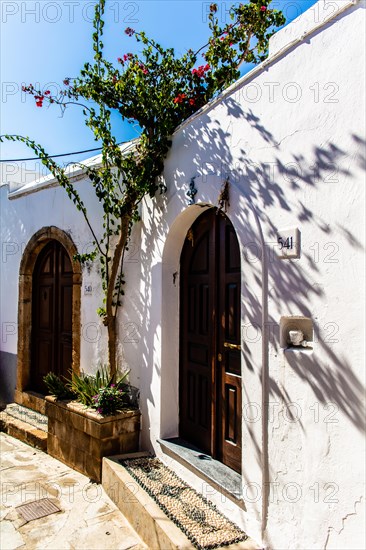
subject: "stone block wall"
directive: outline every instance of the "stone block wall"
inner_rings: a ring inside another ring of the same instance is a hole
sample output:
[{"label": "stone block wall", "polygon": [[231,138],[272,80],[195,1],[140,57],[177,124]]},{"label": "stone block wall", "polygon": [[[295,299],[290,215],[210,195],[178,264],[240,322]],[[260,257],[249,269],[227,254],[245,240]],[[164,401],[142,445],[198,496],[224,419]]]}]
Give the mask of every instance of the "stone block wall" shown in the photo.
[{"label": "stone block wall", "polygon": [[78,471],[99,482],[101,481],[102,465],[102,458],[106,456],[139,451],[140,419],[141,414],[139,410],[127,410],[116,415],[104,417],[79,403],[58,401],[49,395],[46,399],[46,413],[48,417],[48,436],[47,443],[48,453]]}]

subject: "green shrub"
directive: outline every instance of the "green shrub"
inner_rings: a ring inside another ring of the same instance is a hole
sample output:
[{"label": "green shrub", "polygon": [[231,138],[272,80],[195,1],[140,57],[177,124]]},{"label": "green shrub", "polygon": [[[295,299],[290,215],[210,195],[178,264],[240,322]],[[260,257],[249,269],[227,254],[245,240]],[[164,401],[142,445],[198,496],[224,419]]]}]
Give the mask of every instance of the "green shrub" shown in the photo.
[{"label": "green shrub", "polygon": [[76,396],[77,400],[86,406],[96,408],[94,397],[98,394],[101,389],[113,387],[117,390],[121,389],[122,385],[125,385],[125,379],[128,375],[128,371],[123,374],[120,378],[115,381],[115,377],[111,375],[108,367],[102,366],[97,371],[95,375],[87,375],[83,373],[80,374],[72,373],[72,379],[68,386]]},{"label": "green shrub", "polygon": [[44,381],[50,394],[58,399],[71,399],[75,398],[75,395],[69,387],[54,373],[50,372],[43,378]]},{"label": "green shrub", "polygon": [[126,392],[121,389],[117,389],[116,385],[112,384],[110,387],[106,387],[100,388],[97,394],[93,398],[93,407],[96,408],[97,412],[103,415],[112,415],[125,408],[124,396]]}]

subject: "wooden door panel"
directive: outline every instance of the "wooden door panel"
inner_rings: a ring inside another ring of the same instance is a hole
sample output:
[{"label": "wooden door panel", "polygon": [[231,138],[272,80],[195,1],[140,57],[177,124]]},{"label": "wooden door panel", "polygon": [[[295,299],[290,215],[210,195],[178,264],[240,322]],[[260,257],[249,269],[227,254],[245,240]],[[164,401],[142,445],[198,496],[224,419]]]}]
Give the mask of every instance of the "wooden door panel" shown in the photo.
[{"label": "wooden door panel", "polygon": [[46,388],[42,378],[49,372],[68,377],[72,362],[72,265],[69,257],[62,245],[56,241],[50,241],[38,255],[33,274],[32,313],[32,355],[30,388],[41,393],[46,393]]},{"label": "wooden door panel", "polygon": [[218,429],[221,434],[219,441],[221,460],[236,471],[241,472],[241,354],[240,347],[241,337],[240,333],[241,285],[240,252],[236,235],[233,227],[227,218],[221,217],[219,231],[220,249],[221,255],[219,259],[220,271],[219,307],[221,322],[218,331],[218,344],[222,358],[220,369],[221,398],[219,403],[221,420]]},{"label": "wooden door panel", "polygon": [[238,321],[239,315],[238,308],[240,304],[239,290],[237,282],[233,281],[226,284],[225,308],[224,312],[225,318],[225,341],[232,342],[237,342],[240,338],[238,333],[240,329],[240,323],[238,326]]},{"label": "wooden door panel", "polygon": [[224,388],[225,394],[224,400],[226,408],[224,415],[225,415],[225,441],[233,443],[237,443],[238,439],[237,420],[237,407],[238,395],[237,388],[231,384],[226,383]]},{"label": "wooden door panel", "polygon": [[63,375],[68,378],[70,378],[70,374],[69,372],[71,367],[72,361],[72,349],[71,342],[61,342],[59,348],[59,369],[58,376]]},{"label": "wooden door panel", "polygon": [[236,235],[234,229],[231,224],[226,224],[224,229],[225,233],[225,273],[228,274],[232,272],[237,273],[240,269],[241,262],[240,261],[240,252]]},{"label": "wooden door panel", "polygon": [[65,332],[70,333],[72,332],[72,285],[67,285],[69,286],[64,285],[61,289],[61,294],[60,298],[61,302],[60,313],[60,328],[61,334]]},{"label": "wooden door panel", "polygon": [[52,331],[53,327],[53,286],[49,285],[40,285],[39,288],[38,300],[39,316],[38,321],[40,330],[48,330]]},{"label": "wooden door panel", "polygon": [[39,391],[46,389],[45,385],[43,381],[43,377],[49,372],[52,364],[52,356],[53,352],[52,343],[49,338],[43,340],[40,336],[36,344],[37,348],[37,353],[38,361],[36,374],[35,379],[36,384]]},{"label": "wooden door panel", "polygon": [[212,259],[210,254],[211,238],[208,224],[204,224],[198,231],[192,229],[192,240],[186,240],[182,254],[182,263],[181,280],[185,282],[181,286],[181,323],[182,327],[180,352],[182,368],[180,374],[180,435],[195,444],[205,452],[210,453],[212,449],[211,434],[212,436],[211,415],[212,375],[211,368],[212,342],[210,322],[213,301],[210,292],[210,278],[212,274]]}]

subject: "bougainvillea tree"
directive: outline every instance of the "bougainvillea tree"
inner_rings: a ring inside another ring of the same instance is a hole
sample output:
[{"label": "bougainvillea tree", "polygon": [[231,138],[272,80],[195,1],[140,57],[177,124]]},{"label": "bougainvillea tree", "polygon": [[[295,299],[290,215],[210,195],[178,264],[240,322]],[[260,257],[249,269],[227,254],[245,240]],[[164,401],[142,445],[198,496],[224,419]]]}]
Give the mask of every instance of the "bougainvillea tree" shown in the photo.
[{"label": "bougainvillea tree", "polygon": [[[103,36],[105,0],[99,0],[95,8],[93,40],[94,60],[85,64],[78,77],[64,80],[64,89],[55,96],[47,90],[43,92],[30,85],[23,89],[33,96],[38,108],[48,103],[58,105],[64,109],[76,104],[83,109],[86,124],[101,144],[101,163],[97,166],[81,165],[103,207],[103,221],[89,218],[87,209],[77,190],[68,177],[66,169],[49,157],[43,147],[27,137],[16,135],[0,136],[7,139],[21,141],[33,150],[66,191],[84,217],[91,232],[95,248],[91,253],[77,256],[81,262],[98,260],[101,264],[104,296],[103,306],[98,311],[108,329],[109,361],[112,373],[117,371],[116,359],[117,335],[116,319],[123,292],[124,277],[123,272],[124,256],[133,224],[138,218],[138,206],[145,196],[153,197],[159,189],[159,176],[162,172],[173,134],[178,125],[216,96],[240,76],[239,66],[243,63],[258,63],[267,57],[269,39],[277,27],[285,23],[281,12],[270,8],[271,0],[250,0],[246,3],[233,6],[230,11],[231,22],[221,27],[217,15],[218,5],[210,4],[209,25],[211,35],[208,42],[197,51],[189,50],[182,56],[176,56],[173,48],[165,48],[142,32],[129,28],[124,31],[128,37],[141,43],[140,54],[123,52],[115,64],[107,60],[103,52]],[[121,119],[139,125],[141,132],[139,138],[127,152],[120,147],[113,132],[111,121],[111,111],[119,112]]]}]

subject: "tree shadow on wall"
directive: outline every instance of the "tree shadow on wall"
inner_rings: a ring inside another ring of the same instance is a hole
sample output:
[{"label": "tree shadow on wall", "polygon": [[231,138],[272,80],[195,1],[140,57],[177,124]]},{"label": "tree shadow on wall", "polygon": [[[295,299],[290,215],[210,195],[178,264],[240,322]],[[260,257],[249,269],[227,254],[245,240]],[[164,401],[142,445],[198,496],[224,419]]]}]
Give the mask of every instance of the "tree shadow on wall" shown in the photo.
[{"label": "tree shadow on wall", "polygon": [[[254,211],[264,235],[268,269],[269,286],[267,299],[270,305],[267,321],[270,347],[274,354],[283,353],[279,345],[279,320],[283,309],[315,320],[314,331],[317,342],[314,353],[293,354],[290,360],[293,374],[307,385],[319,403],[325,405],[333,403],[360,432],[364,429],[363,405],[364,389],[344,350],[344,342],[335,340],[324,328],[324,323],[331,322],[336,324],[341,338],[340,319],[327,319],[323,306],[329,298],[322,282],[331,267],[337,269],[339,262],[327,264],[326,259],[339,259],[332,248],[324,252],[322,244],[345,242],[353,252],[364,250],[362,245],[340,216],[336,223],[327,222],[327,206],[321,211],[318,204],[313,202],[314,190],[324,198],[345,178],[351,182],[357,170],[365,170],[364,141],[357,135],[348,136],[353,149],[346,151],[331,141],[324,146],[315,144],[305,152],[292,151],[277,140],[250,109],[246,111],[231,97],[224,101],[228,116],[228,124],[226,129],[219,120],[213,120],[207,111],[180,130],[176,138],[190,160],[182,166],[178,163],[168,187],[166,196],[148,205],[149,215],[156,221],[154,228],[155,234],[148,235],[141,261],[142,265],[153,265],[152,257],[155,239],[161,240],[160,249],[162,253],[168,228],[164,213],[173,195],[178,194],[185,209],[187,204],[185,193],[191,178],[195,177],[195,185],[198,190],[196,198],[200,202],[200,186],[211,184],[209,179],[217,177],[222,181],[229,176],[230,184],[241,191],[240,220],[246,231],[246,241],[243,245],[258,288],[263,284],[261,246],[247,246],[259,242],[258,230],[248,222]],[[302,233],[313,231],[318,241],[303,246],[301,260],[281,261],[274,255],[273,248],[277,241],[278,229],[270,217],[276,209],[276,219],[291,217],[292,223],[301,227]],[[144,363],[151,366],[151,350],[157,345],[158,323],[151,318],[151,312],[156,306],[159,310],[164,296],[156,295],[152,290],[150,301],[141,293],[142,318],[146,324],[143,346],[145,352]],[[261,298],[248,287],[243,305],[248,323],[254,326],[261,326],[263,306]],[[275,397],[286,407],[297,398],[291,396],[290,390],[268,373],[268,393],[263,400],[268,403]],[[147,368],[143,375],[150,393],[147,397],[153,404],[152,384],[153,370]],[[254,370],[254,359],[245,341],[245,369]],[[244,137],[253,132],[260,137],[261,147],[253,147]],[[257,451],[257,462],[262,463],[262,445],[253,432],[253,443]],[[141,270],[145,288],[151,288],[153,272]],[[292,200],[288,200],[286,189],[292,189]],[[265,161],[266,150],[270,150],[269,162]],[[308,304],[318,304],[316,313]],[[238,136],[238,120],[243,129]],[[307,427],[300,423],[301,429],[306,433]],[[264,149],[258,158],[258,149]],[[293,414],[288,407],[289,418]]]},{"label": "tree shadow on wall", "polygon": [[[279,352],[279,329],[278,322],[281,315],[281,307],[298,315],[314,319],[314,311],[308,306],[316,300],[321,304],[334,298],[327,294],[322,283],[323,277],[329,276],[329,269],[334,268],[336,276],[343,276],[339,271],[341,249],[338,243],[343,242],[354,252],[363,250],[362,244],[346,225],[346,215],[334,224],[327,221],[328,207],[326,197],[337,196],[333,187],[341,185],[342,179],[353,180],[356,169],[365,170],[365,141],[357,135],[350,135],[351,150],[346,151],[330,141],[324,146],[313,144],[310,154],[285,150],[251,110],[246,111],[230,97],[224,101],[228,115],[243,122],[243,134],[248,127],[260,135],[263,145],[263,158],[266,151],[271,150],[271,161],[258,160],[257,155],[250,156],[240,137],[231,136],[230,119],[228,123],[230,131],[223,129],[218,119],[213,126],[208,114],[203,114],[194,124],[194,132],[189,126],[185,131],[185,140],[192,140],[199,150],[193,160],[194,170],[202,175],[201,157],[205,159],[205,164],[221,168],[220,179],[228,177],[232,185],[238,187],[243,197],[240,207],[242,224],[246,224],[254,207],[265,236],[269,283],[268,300],[273,303],[267,321],[271,346],[275,352]],[[318,401],[323,404],[333,403],[352,423],[358,430],[364,431],[363,399],[364,389],[344,349],[352,347],[352,342],[341,342],[341,319],[325,319],[320,304],[314,330],[317,350],[321,349],[322,363],[318,359],[319,353],[300,353],[301,360],[293,361],[294,373],[310,387]],[[310,225],[320,242],[304,244],[300,260],[279,261],[274,251],[279,229],[271,220],[272,209],[276,209],[276,218],[281,219],[281,212],[291,214],[292,223],[305,231]],[[262,301],[248,288],[247,301],[244,305],[249,323],[255,326],[261,323]],[[257,284],[261,286],[263,278],[260,247],[247,247],[247,256],[254,255],[250,262]],[[269,399],[275,395],[285,403],[291,403],[291,396],[269,375]],[[258,234],[247,227],[247,241],[244,245],[258,242]],[[321,208],[314,201],[314,193],[309,194],[309,190],[316,190],[325,200],[325,207]],[[296,193],[296,201],[288,201],[285,190],[289,187]],[[248,347],[247,367],[251,368],[250,351]],[[196,178],[198,190],[201,181]],[[276,309],[279,316],[273,316]]]}]

